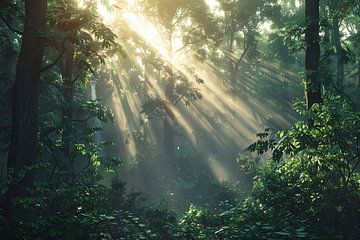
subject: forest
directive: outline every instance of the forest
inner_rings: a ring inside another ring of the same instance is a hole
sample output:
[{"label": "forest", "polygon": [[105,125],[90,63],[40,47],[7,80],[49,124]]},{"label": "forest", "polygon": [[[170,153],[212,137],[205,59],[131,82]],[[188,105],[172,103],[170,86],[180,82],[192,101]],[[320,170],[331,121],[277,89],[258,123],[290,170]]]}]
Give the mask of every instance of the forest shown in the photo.
[{"label": "forest", "polygon": [[0,240],[297,240],[360,240],[360,0],[0,0]]}]

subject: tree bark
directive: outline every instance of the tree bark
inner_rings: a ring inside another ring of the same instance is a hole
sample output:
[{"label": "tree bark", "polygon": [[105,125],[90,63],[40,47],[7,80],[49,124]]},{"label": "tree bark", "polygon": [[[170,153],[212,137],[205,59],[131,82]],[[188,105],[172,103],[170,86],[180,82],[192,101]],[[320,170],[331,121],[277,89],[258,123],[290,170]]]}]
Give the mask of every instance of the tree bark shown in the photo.
[{"label": "tree bark", "polygon": [[358,61],[358,85],[360,89],[360,61]]},{"label": "tree bark", "polygon": [[173,108],[174,107],[173,103],[174,99],[174,92],[175,82],[173,78],[172,76],[166,86],[165,95],[166,95],[165,110],[166,113],[164,121],[164,145],[165,153],[166,153],[168,157],[172,158],[174,154],[175,146],[175,142],[174,138],[175,132],[174,130],[175,120],[172,107]]},{"label": "tree bark", "polygon": [[328,83],[332,82],[332,70],[331,72],[332,66],[332,46],[333,48],[331,41],[331,23],[329,12],[327,8],[327,3],[323,2],[321,6],[321,11],[323,14],[324,22],[324,26],[323,47],[323,52],[322,54],[324,57],[323,67],[322,72],[326,74],[325,75],[326,81],[323,82],[323,87],[325,91],[328,88],[330,84]]},{"label": "tree bark", "polygon": [[306,44],[305,57],[306,85],[306,98],[307,106],[310,110],[314,104],[322,102],[321,89],[321,80],[319,76],[320,48],[319,37],[320,24],[319,23],[320,18],[319,13],[319,0],[306,0],[305,5],[305,17],[308,22],[308,24],[305,30],[305,40]]},{"label": "tree bark", "polygon": [[74,47],[69,44],[69,45],[65,53],[64,63],[64,67],[61,72],[63,79],[63,88],[64,106],[62,112],[63,121],[64,127],[63,137],[64,145],[64,153],[65,157],[64,161],[60,165],[62,171],[68,171],[72,165],[71,160],[72,155],[73,137],[73,133],[71,121],[73,118],[73,114],[74,110],[73,109],[74,87],[73,77],[74,61]]},{"label": "tree bark", "polygon": [[[172,158],[174,157],[175,143],[175,119],[173,111],[175,98],[175,84],[174,73],[171,65],[168,71],[169,77],[165,88],[165,109],[166,115],[163,124],[163,128],[164,149],[167,157]],[[173,57],[172,36],[173,30],[168,26],[167,36],[168,46],[168,50],[171,61]]]},{"label": "tree bark", "polygon": [[234,36],[234,32],[231,32],[231,33],[228,40],[229,56],[228,62],[230,77],[229,82],[231,87],[231,91],[233,95],[235,94],[235,90],[236,74],[236,70],[234,65],[235,65],[233,58],[233,54]]},{"label": "tree bark", "polygon": [[338,17],[335,16],[334,20],[333,21],[333,39],[336,51],[336,62],[337,66],[336,77],[336,83],[339,90],[343,90],[344,76],[344,63],[343,50],[341,44],[341,36],[339,28],[340,28],[340,25]]},{"label": "tree bark", "polygon": [[33,174],[34,172],[33,167],[36,162],[37,116],[38,118],[38,99],[40,72],[44,51],[44,46],[41,37],[41,31],[43,31],[46,23],[47,0],[26,0],[25,5],[25,18],[22,42],[20,53],[17,64],[15,81],[14,86],[12,112],[12,125],[10,147],[8,157],[8,187],[5,200],[5,213],[10,219],[13,215],[15,206],[14,202],[14,198],[30,195],[27,189],[33,185],[34,178]]}]

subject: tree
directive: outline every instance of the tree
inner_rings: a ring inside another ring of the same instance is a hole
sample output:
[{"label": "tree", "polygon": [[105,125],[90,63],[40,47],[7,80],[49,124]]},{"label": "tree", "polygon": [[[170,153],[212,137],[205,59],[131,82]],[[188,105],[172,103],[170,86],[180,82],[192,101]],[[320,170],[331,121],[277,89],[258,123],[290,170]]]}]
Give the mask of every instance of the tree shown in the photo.
[{"label": "tree", "polygon": [[343,90],[344,80],[344,61],[345,55],[342,47],[340,27],[341,23],[340,5],[338,1],[329,0],[329,4],[330,14],[332,18],[332,31],[333,35],[332,37],[333,41],[336,51],[336,83],[339,90]]},{"label": "tree", "polygon": [[306,0],[305,5],[305,17],[306,21],[305,36],[305,42],[306,46],[305,53],[305,66],[306,84],[305,88],[306,94],[306,100],[309,110],[314,104],[322,102],[321,89],[321,80],[319,74],[320,50],[320,38],[319,34],[320,26],[319,0]]},{"label": "tree", "polygon": [[[332,74],[336,77],[334,83],[330,80],[331,76],[328,76],[328,82],[333,83],[332,86],[337,91],[343,94],[346,92],[345,85],[350,83],[348,80],[347,75],[352,71],[347,68],[354,59],[353,58],[355,52],[350,51],[349,44],[354,35],[353,30],[353,24],[351,18],[357,15],[356,10],[359,4],[358,0],[351,1],[349,0],[338,1],[332,0],[327,0],[322,2],[321,7],[322,19],[323,17],[322,25],[324,28],[324,46],[326,61],[323,65],[327,68],[331,67],[332,61],[330,60],[334,60],[334,69],[337,70],[333,72],[328,69],[328,75]],[[332,55],[335,59],[331,59]]]},{"label": "tree", "polygon": [[[264,2],[261,0],[252,1],[246,0],[238,0],[232,1],[226,0],[221,2],[224,13],[224,30],[223,35],[226,40],[226,48],[230,51],[226,54],[228,59],[230,79],[230,83],[235,93],[237,73],[241,63],[251,48],[255,49],[256,42],[255,37],[255,32],[260,19],[258,15],[260,8],[264,6]],[[242,44],[242,53],[239,55],[237,47]]]},{"label": "tree", "polygon": [[42,39],[42,35],[45,30],[47,7],[47,0],[27,0],[25,3],[25,18],[22,42],[20,53],[17,64],[13,95],[11,139],[10,148],[8,156],[8,187],[5,202],[5,209],[9,218],[13,214],[14,198],[29,194],[26,189],[32,185],[34,168],[36,163],[36,150],[38,106],[38,95],[41,66],[44,53],[44,45]]},{"label": "tree", "polygon": [[14,74],[16,67],[17,58],[19,50],[19,47],[17,43],[20,43],[22,34],[18,29],[20,29],[19,25],[20,21],[16,17],[18,13],[16,6],[10,1],[0,3],[0,37],[1,47],[0,51],[2,54],[0,61],[1,68],[0,73],[0,106],[2,106],[0,109],[0,174],[0,182],[6,181],[6,172],[7,152],[9,144],[10,133],[11,117],[11,89],[14,78]]},{"label": "tree", "polygon": [[[182,1],[178,0],[174,1],[164,0],[143,0],[142,4],[146,14],[159,26],[159,32],[163,32],[164,43],[169,59],[164,59],[164,56],[160,56],[161,60],[161,65],[153,66],[162,72],[162,79],[165,83],[163,100],[161,100],[164,111],[163,120],[163,133],[164,151],[169,158],[174,158],[175,142],[175,131],[176,121],[174,111],[177,103],[184,99],[187,104],[186,96],[193,100],[201,98],[201,94],[189,85],[185,76],[181,69],[179,70],[177,65],[173,66],[175,54],[189,46],[193,43],[190,39],[191,35],[202,30],[208,33],[210,28],[211,18],[207,15],[208,11],[206,4],[203,0],[191,1]],[[190,30],[186,32],[182,31],[184,38],[184,45],[178,49],[174,49],[174,37],[175,31],[181,28],[181,22],[187,20],[191,20],[193,24]],[[183,84],[175,84],[178,80]]]},{"label": "tree", "polygon": [[[90,74],[95,75],[96,67],[103,62],[107,54],[110,54],[109,49],[115,47],[115,36],[110,29],[103,24],[97,12],[97,6],[96,2],[90,1],[83,1],[84,7],[79,7],[77,2],[66,0],[55,5],[50,9],[49,20],[49,24],[55,32],[54,36],[50,36],[49,41],[60,51],[59,56],[51,66],[58,66],[54,71],[58,71],[62,78],[62,82],[61,86],[63,103],[61,107],[62,123],[63,130],[62,132],[63,152],[64,158],[60,165],[63,170],[67,171],[71,170],[74,171],[73,167],[74,163],[74,145],[77,139],[76,134],[77,130],[74,124],[76,114],[74,113],[77,106],[76,101],[76,89],[81,81],[85,84]],[[102,3],[107,4],[107,0]]]}]

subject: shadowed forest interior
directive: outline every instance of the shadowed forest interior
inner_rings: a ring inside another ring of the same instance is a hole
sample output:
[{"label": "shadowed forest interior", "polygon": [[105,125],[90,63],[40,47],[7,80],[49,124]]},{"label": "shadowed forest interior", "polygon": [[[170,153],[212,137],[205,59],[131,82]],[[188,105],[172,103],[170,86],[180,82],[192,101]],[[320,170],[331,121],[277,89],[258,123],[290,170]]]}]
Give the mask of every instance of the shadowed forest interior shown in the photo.
[{"label": "shadowed forest interior", "polygon": [[0,239],[41,239],[206,240],[332,239],[337,240],[360,240],[360,0],[24,0],[0,0]]}]

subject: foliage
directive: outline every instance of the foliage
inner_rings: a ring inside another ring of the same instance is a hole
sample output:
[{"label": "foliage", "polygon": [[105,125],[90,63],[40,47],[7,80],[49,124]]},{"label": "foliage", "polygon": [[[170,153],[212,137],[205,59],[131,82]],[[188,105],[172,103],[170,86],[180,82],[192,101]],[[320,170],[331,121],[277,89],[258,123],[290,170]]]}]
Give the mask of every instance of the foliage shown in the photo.
[{"label": "foliage", "polygon": [[[239,202],[235,205],[226,205],[227,209],[220,213],[216,212],[217,207],[210,207],[213,211],[192,206],[180,222],[181,231],[177,234],[182,239],[356,239],[359,235],[359,228],[357,221],[360,213],[359,202],[360,190],[359,186],[360,176],[355,171],[358,161],[357,155],[353,152],[358,146],[351,147],[351,140],[357,139],[356,124],[358,120],[358,113],[350,110],[349,105],[340,98],[333,98],[329,97],[323,106],[319,106],[306,114],[311,114],[314,121],[314,130],[306,124],[298,123],[288,130],[278,132],[283,138],[281,142],[269,141],[270,131],[260,134],[261,140],[251,146],[251,150],[263,152],[277,147],[277,151],[285,151],[288,155],[280,160],[277,155],[257,172],[252,193],[246,200]],[[254,163],[241,155],[238,160],[242,165],[244,169],[254,169]],[[297,142],[298,148],[288,148],[288,144]],[[354,166],[353,161],[352,157],[356,157]],[[322,133],[316,134],[321,129]],[[336,150],[330,151],[336,146]]]},{"label": "foliage", "polygon": [[253,176],[257,175],[257,174],[259,170],[259,158],[255,158],[249,157],[243,154],[239,154],[236,160],[238,165],[239,165],[240,170],[246,174],[246,175]]},{"label": "foliage", "polygon": [[[353,206],[358,206],[359,194],[358,182],[359,176],[357,171],[360,160],[358,140],[359,132],[359,113],[353,110],[352,105],[347,101],[339,97],[328,96],[323,104],[316,106],[310,111],[303,110],[302,104],[297,106],[298,112],[312,119],[312,126],[303,121],[294,124],[290,129],[276,132],[267,131],[259,135],[260,139],[248,149],[262,153],[269,150],[273,150],[273,160],[281,163],[270,163],[271,169],[265,172],[265,176],[272,176],[272,180],[278,183],[256,182],[255,187],[255,192],[268,187],[279,192],[276,198],[266,196],[262,190],[256,195],[269,202],[268,206],[276,207],[276,203],[283,207],[286,203],[288,209],[307,220],[309,224],[323,230],[329,227],[327,231],[332,233],[326,236],[326,231],[322,232],[322,237],[332,238],[331,234],[339,234],[342,238],[351,239],[355,237],[359,230],[355,219],[359,217],[359,208]],[[284,195],[279,194],[281,190],[285,190]]]},{"label": "foliage", "polygon": [[[147,131],[126,129],[126,145],[132,137],[138,151],[134,157],[137,164],[135,169],[149,188],[155,188],[161,203],[154,203],[142,193],[128,190],[125,182],[119,180],[123,158],[111,156],[105,149],[118,145],[101,136],[104,124],[113,124],[115,117],[105,102],[112,99],[111,88],[121,97],[128,95],[139,97],[143,103],[141,111],[149,117],[175,118],[170,110],[182,102],[188,107],[208,92],[200,92],[199,85],[208,83],[198,76],[194,65],[178,66],[160,53],[136,32],[128,29],[123,19],[119,20],[116,33],[101,21],[98,10],[98,1],[80,1],[57,0],[48,2],[47,29],[36,29],[46,47],[39,89],[37,148],[37,164],[22,169],[17,176],[3,180],[5,164],[1,158],[0,202],[4,202],[9,184],[19,182],[26,172],[34,172],[34,182],[24,194],[12,200],[17,210],[12,216],[7,216],[4,206],[0,205],[0,234],[2,239],[53,239],[76,240],[86,239],[163,240],[312,239],[356,240],[360,235],[360,139],[360,116],[358,103],[354,99],[358,98],[360,69],[359,30],[359,1],[322,1],[321,42],[324,51],[319,76],[324,86],[322,104],[316,104],[308,111],[301,100],[296,102],[297,120],[286,130],[265,129],[248,149],[261,155],[271,153],[271,160],[242,153],[235,156],[238,177],[235,182],[220,181],[208,164],[210,152],[201,155],[179,126],[172,126],[171,133],[177,137],[176,152],[167,158],[170,171],[161,165],[161,146],[156,142],[148,143]],[[304,48],[304,32],[308,19],[303,18],[303,3],[292,0],[218,0],[217,10],[213,13],[205,0],[135,0],[137,5],[133,8],[150,20],[164,35],[164,43],[170,59],[178,52],[195,55],[195,59],[221,74],[221,78],[233,77],[230,82],[234,94],[244,105],[263,102],[284,114],[290,98],[296,95],[295,90],[291,93],[295,69],[299,70],[303,55],[298,51]],[[11,96],[16,62],[21,46],[25,1],[0,1],[0,66],[0,158],[8,150],[11,131]],[[345,65],[347,89],[339,89],[332,81],[335,55],[342,55],[340,63]],[[106,57],[122,57],[122,71],[117,78],[117,64],[106,70]],[[150,77],[156,78],[162,91],[153,94],[146,91]],[[105,98],[89,97],[89,83],[98,87]],[[136,125],[135,118],[127,118],[128,111],[124,110],[124,125]],[[175,37],[182,40],[181,49],[173,49]],[[264,23],[270,23],[272,29],[261,35]],[[127,87],[122,85],[123,74],[131,80]],[[102,0],[101,3],[111,9],[110,1]],[[336,29],[340,32],[338,37],[340,44],[336,47]],[[116,42],[118,34],[124,49]],[[216,85],[220,90],[223,83],[219,81]],[[205,143],[211,136],[201,137]],[[174,211],[170,206],[177,206],[178,212]],[[117,1],[125,6],[127,1]],[[149,175],[149,169],[157,169]],[[222,101],[224,96],[216,96]]]}]

